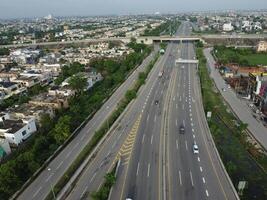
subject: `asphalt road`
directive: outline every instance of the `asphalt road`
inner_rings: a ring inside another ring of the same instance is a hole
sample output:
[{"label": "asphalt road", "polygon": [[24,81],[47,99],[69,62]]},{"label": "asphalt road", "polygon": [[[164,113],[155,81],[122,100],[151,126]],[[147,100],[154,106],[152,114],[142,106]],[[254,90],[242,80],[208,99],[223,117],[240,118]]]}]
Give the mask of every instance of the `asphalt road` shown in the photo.
[{"label": "asphalt road", "polygon": [[[200,88],[195,65],[187,64],[175,66],[175,59],[181,57],[184,59],[191,59],[195,56],[192,43],[181,44],[179,45],[174,43],[169,45],[165,55],[167,59],[163,65],[165,82],[158,81],[149,98],[143,114],[141,120],[130,161],[120,167],[118,175],[117,181],[113,189],[110,199],[176,199],[236,199],[234,192],[224,172],[212,143],[201,101]],[[182,24],[177,34],[184,34],[189,33],[188,25]],[[199,154],[193,154],[192,147],[195,142],[199,148]],[[184,124],[186,130],[184,134],[179,134],[179,128],[180,124]],[[157,98],[160,102],[160,106],[155,106],[154,101]]]},{"label": "asphalt road", "polygon": [[44,199],[51,190],[51,186],[55,185],[69,167],[79,154],[86,145],[91,139],[94,133],[101,125],[107,118],[112,111],[116,108],[117,104],[124,96],[127,90],[132,87],[134,83],[138,76],[138,72],[143,71],[148,63],[151,61],[155,52],[154,52],[148,57],[144,61],[113,94],[98,111],[93,117],[85,126],[75,138],[62,150],[50,163],[47,168],[51,169],[50,171],[46,170],[42,171],[38,176],[23,192],[18,198],[20,200],[31,200],[36,199],[40,200]]},{"label": "asphalt road", "polygon": [[117,127],[110,135],[102,146],[100,150],[81,175],[74,188],[68,196],[67,199],[81,199],[86,196],[90,195],[93,191],[97,191],[103,181],[103,178],[110,169],[116,156],[124,143],[136,121],[141,114],[146,112],[145,110],[147,103],[148,105],[147,99],[152,95],[151,90],[156,87],[157,79],[159,73],[162,69],[162,63],[166,59],[164,55],[155,65],[148,77],[145,85],[143,86],[138,94],[138,98],[127,108],[127,111],[119,122],[114,122],[118,124]]},{"label": "asphalt road", "polygon": [[[204,53],[207,59],[210,71],[210,75],[213,79],[217,87],[224,98],[241,121],[248,124],[248,129],[252,134],[257,141],[267,150],[267,128],[263,126],[263,124],[259,122],[253,117],[250,109],[246,103],[237,97],[236,93],[231,89],[227,89],[227,86],[225,82],[222,77],[216,69],[215,67],[215,63],[214,59],[210,53],[211,49],[206,49],[205,48]],[[226,88],[225,92],[222,91],[222,88]]]}]

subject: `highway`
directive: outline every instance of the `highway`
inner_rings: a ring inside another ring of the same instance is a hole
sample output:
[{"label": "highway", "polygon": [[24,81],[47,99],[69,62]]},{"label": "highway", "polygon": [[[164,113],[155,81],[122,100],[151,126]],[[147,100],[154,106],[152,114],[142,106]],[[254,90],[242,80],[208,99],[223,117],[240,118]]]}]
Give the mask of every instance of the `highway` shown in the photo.
[{"label": "highway", "polygon": [[116,108],[118,103],[124,96],[127,90],[132,87],[136,80],[139,72],[144,70],[148,63],[154,58],[155,52],[154,52],[144,60],[144,61],[127,79],[113,94],[96,113],[93,117],[76,136],[48,165],[46,169],[52,169],[49,171],[44,169],[33,182],[19,195],[18,200],[40,200],[44,199],[50,191],[52,186],[56,184],[72,163],[77,157],[82,150],[91,139],[95,132],[108,117]]},{"label": "highway", "polygon": [[[165,55],[157,62],[149,75],[148,79],[138,95],[138,97],[135,102],[131,105],[126,113],[123,117],[118,123],[118,128],[113,131],[110,136],[103,145],[101,149],[94,159],[87,167],[81,175],[74,188],[69,195],[67,199],[79,199],[84,197],[92,192],[97,190],[101,184],[106,173],[111,167],[116,155],[120,152],[122,159],[122,165],[126,164],[128,159],[130,155],[131,147],[134,142],[134,138],[130,141],[127,139],[131,133],[131,130],[135,123],[139,119],[141,114],[143,119],[145,113],[149,113],[147,109],[149,106],[153,116],[155,107],[158,113],[162,107],[163,97],[163,93],[167,88],[168,77],[166,74],[170,74],[170,68],[166,71],[164,73],[164,77],[160,79],[158,77],[159,72],[162,71],[163,66],[169,58],[170,55],[175,53],[174,48],[171,53],[171,46],[166,51]],[[146,119],[156,122],[161,120],[156,118],[149,118],[149,114]],[[159,93],[155,93],[155,91],[158,91],[158,87],[162,88]],[[153,143],[154,138],[152,136],[149,141]],[[155,99],[155,97],[159,95],[160,92],[161,98]],[[160,103],[157,105],[153,104],[156,100]],[[182,25],[181,32],[185,31]],[[146,138],[145,137],[141,140],[144,142]],[[157,137],[154,141],[159,141]]]},{"label": "highway", "polygon": [[228,89],[224,92],[223,93],[222,88],[227,88],[226,84],[219,72],[215,67],[215,61],[210,52],[212,50],[210,49],[205,49],[204,52],[208,62],[210,70],[210,75],[213,79],[217,87],[221,94],[231,107],[232,109],[241,121],[248,124],[248,129],[257,141],[262,145],[265,150],[267,150],[267,128],[263,126],[263,124],[257,121],[253,116],[251,112],[251,110],[246,103],[237,97],[236,93],[232,89]]},{"label": "highway", "polygon": [[[204,111],[202,106],[199,82],[195,64],[187,64],[175,66],[175,60],[181,57],[184,59],[193,59],[194,55],[193,45],[190,43],[177,44],[173,43],[168,45],[168,49],[165,54],[166,59],[163,65],[164,70],[163,81],[159,79],[153,88],[142,116],[136,136],[133,149],[126,163],[123,162],[124,158],[122,157],[122,164],[119,170],[116,183],[112,191],[110,199],[124,199],[128,198],[135,199],[209,199],[237,199],[235,195],[235,191],[232,187],[216,152],[207,124]],[[189,26],[183,23],[177,33],[184,34],[189,33]],[[192,144],[197,144],[199,148],[199,154],[193,154]],[[185,127],[185,134],[179,134],[179,127],[183,123]],[[155,105],[155,100],[159,100],[159,105]]]}]

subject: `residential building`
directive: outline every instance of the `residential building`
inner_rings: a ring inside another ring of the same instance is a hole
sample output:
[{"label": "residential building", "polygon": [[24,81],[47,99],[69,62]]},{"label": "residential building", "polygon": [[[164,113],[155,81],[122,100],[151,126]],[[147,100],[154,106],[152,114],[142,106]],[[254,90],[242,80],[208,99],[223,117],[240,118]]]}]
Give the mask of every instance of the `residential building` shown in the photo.
[{"label": "residential building", "polygon": [[11,115],[8,113],[1,113],[0,118],[0,137],[3,138],[3,137],[12,145],[18,145],[27,139],[32,133],[36,132],[37,128],[36,129],[35,119],[31,117],[23,118],[24,119],[11,118]]},{"label": "residential building", "polygon": [[256,47],[257,52],[266,52],[267,50],[267,42],[265,41],[260,41]]}]

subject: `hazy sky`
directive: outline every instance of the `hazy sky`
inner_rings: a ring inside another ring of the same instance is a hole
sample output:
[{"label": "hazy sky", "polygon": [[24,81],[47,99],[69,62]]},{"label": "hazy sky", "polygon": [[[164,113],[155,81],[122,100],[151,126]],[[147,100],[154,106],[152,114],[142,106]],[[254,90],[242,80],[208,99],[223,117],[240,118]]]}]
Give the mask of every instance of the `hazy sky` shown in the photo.
[{"label": "hazy sky", "polygon": [[157,11],[164,13],[170,12],[197,11],[202,11],[218,9],[218,10],[227,9],[267,9],[267,0],[0,0],[0,18],[34,17],[45,16],[50,13],[55,16],[78,15],[94,15],[117,14],[132,14],[153,13]]}]

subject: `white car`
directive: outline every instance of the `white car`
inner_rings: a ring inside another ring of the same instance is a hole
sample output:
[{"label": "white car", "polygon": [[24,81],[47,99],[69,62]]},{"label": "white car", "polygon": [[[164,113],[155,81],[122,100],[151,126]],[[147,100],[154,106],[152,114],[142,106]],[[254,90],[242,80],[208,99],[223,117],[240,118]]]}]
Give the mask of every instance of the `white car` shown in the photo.
[{"label": "white car", "polygon": [[199,153],[199,149],[197,145],[195,143],[193,146],[193,152],[194,154],[198,154]]}]

